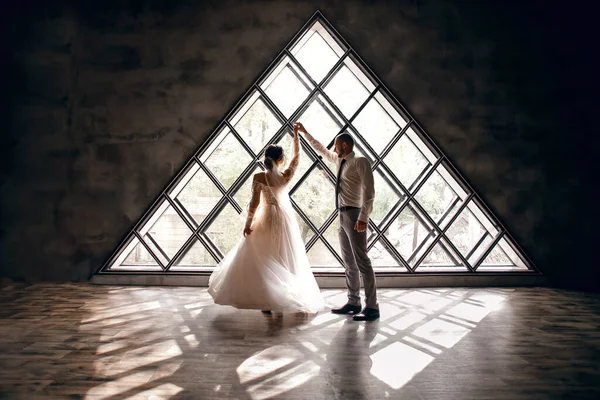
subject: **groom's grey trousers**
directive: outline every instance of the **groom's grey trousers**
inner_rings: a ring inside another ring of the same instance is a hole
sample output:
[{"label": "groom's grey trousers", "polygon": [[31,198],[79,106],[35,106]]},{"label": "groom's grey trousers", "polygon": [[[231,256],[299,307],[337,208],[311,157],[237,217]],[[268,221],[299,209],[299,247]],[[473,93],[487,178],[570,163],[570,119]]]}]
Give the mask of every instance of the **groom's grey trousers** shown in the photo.
[{"label": "groom's grey trousers", "polygon": [[344,263],[347,287],[348,289],[348,303],[352,305],[360,305],[360,276],[362,276],[366,299],[366,307],[379,309],[376,292],[376,281],[371,262],[367,253],[367,231],[359,233],[354,228],[360,213],[360,209],[356,208],[351,208],[344,211],[340,211],[340,220],[339,237],[342,256]]}]

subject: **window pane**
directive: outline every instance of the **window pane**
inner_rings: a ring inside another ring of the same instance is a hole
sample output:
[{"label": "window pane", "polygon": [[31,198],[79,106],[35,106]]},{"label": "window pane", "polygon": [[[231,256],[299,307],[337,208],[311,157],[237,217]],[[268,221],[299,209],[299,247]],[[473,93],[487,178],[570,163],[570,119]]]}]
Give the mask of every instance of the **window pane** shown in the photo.
[{"label": "window pane", "polygon": [[172,206],[169,206],[156,222],[149,230],[148,233],[160,247],[170,259],[176,254],[184,243],[189,239],[192,234],[192,232]]},{"label": "window pane", "polygon": [[355,144],[353,151],[355,152],[355,156],[359,156],[367,158],[371,165],[376,161],[376,157],[368,150],[361,140],[358,139],[356,134],[354,134],[352,130],[347,129],[343,132],[349,134],[354,138]]},{"label": "window pane", "polygon": [[297,222],[299,227],[302,239],[305,245],[314,236],[314,232],[313,231],[310,227],[302,218],[298,213],[295,213],[296,219]]},{"label": "window pane", "polygon": [[300,70],[292,63],[288,57],[285,57],[276,68],[261,85],[261,87],[272,101],[284,115],[288,118],[295,112],[298,107],[306,98],[312,89],[312,85]]},{"label": "window pane", "polygon": [[457,197],[453,190],[437,171],[434,171],[433,173],[419,190],[416,195],[415,198],[432,219],[438,223],[444,219],[444,221],[448,221],[448,217],[444,218],[445,213]]},{"label": "window pane", "polygon": [[417,267],[416,271],[419,272],[453,271],[468,271],[467,267],[462,264],[459,258],[456,254],[445,241],[446,240],[442,238],[431,250],[424,259],[422,263]]},{"label": "window pane", "polygon": [[431,165],[406,135],[403,135],[384,159],[385,163],[405,187],[409,190],[413,187],[418,177],[422,175],[423,171]]},{"label": "window pane", "polygon": [[525,263],[521,258],[508,243],[505,238],[502,238],[495,246],[492,250],[486,257],[476,271],[504,271],[521,270],[526,271],[528,269]]},{"label": "window pane", "polygon": [[165,254],[164,255],[164,250],[161,249],[156,245],[154,240],[149,233],[142,237],[148,247],[153,253],[157,258],[164,268],[168,264],[169,260]]},{"label": "window pane", "polygon": [[257,166],[248,177],[237,191],[233,197],[238,204],[243,210],[247,210],[249,204],[251,199],[251,193],[252,187],[253,177],[257,172],[261,171],[261,168]]},{"label": "window pane", "polygon": [[240,214],[228,203],[207,229],[206,234],[225,256],[237,243],[243,236],[243,229],[245,222]]},{"label": "window pane", "polygon": [[316,96],[311,102],[307,109],[303,111],[298,119],[304,126],[311,135],[325,146],[329,145],[340,131],[343,125],[341,118],[329,105],[327,101],[321,96]]},{"label": "window pane", "polygon": [[484,252],[486,251],[494,240],[495,239],[488,235],[487,234],[485,238],[484,238],[482,243],[478,246],[477,247],[467,259],[469,262],[471,266],[476,266]]},{"label": "window pane", "polygon": [[423,139],[424,135],[416,132],[420,132],[419,128],[413,125],[406,129],[405,133],[412,142],[418,149],[421,154],[433,165],[439,157],[435,151],[427,145]]},{"label": "window pane", "polygon": [[250,163],[252,159],[248,153],[231,133],[225,133],[225,137],[208,157],[205,164],[215,176],[216,176],[227,190],[241,173]]},{"label": "window pane", "polygon": [[461,253],[465,257],[470,256],[475,247],[485,234],[492,235],[493,238],[498,232],[496,229],[489,233],[470,209],[476,207],[477,207],[474,202],[470,202],[455,220],[445,234]]},{"label": "window pane", "polygon": [[259,97],[243,115],[239,121],[234,126],[235,130],[239,133],[240,137],[247,143],[256,154],[258,154],[279,129],[282,126],[280,122]]},{"label": "window pane", "polygon": [[[392,209],[400,199],[398,195],[386,181],[383,173],[379,170],[374,170],[375,192],[376,193],[372,212],[370,217],[378,226],[385,217]],[[394,182],[389,177],[388,178],[388,182]]]},{"label": "window pane", "polygon": [[129,246],[133,246],[133,248],[119,265],[115,265],[111,266],[110,270],[131,270],[162,271],[162,269],[145,247],[144,247],[135,236]]},{"label": "window pane", "polygon": [[384,233],[389,242],[393,245],[403,258],[407,261],[410,259],[413,261],[410,257],[419,247],[425,240],[431,241],[433,236],[432,230],[426,224],[422,217],[419,218],[418,212],[409,204],[391,224]]},{"label": "window pane", "polygon": [[323,243],[321,240],[318,240],[311,248],[307,254],[309,261],[312,266],[339,267],[341,267],[341,264]]},{"label": "window pane", "polygon": [[184,252],[169,270],[172,271],[181,271],[192,270],[214,266],[217,264],[215,259],[210,254],[202,244],[201,242],[196,239]]},{"label": "window pane", "polygon": [[384,99],[378,99],[376,95],[368,103],[358,115],[352,123],[362,136],[367,139],[372,148],[379,154],[397,133],[398,134],[401,128],[390,116],[381,105],[380,101],[388,101]]},{"label": "window pane", "polygon": [[292,197],[301,209],[315,225],[316,227],[320,227],[326,219],[330,216],[334,209],[334,201],[335,189],[331,181],[324,177],[324,172],[316,167],[307,178],[298,188],[294,193]]},{"label": "window pane", "polygon": [[325,92],[329,97],[347,118],[351,118],[368,97],[370,92],[345,64],[334,76],[325,88]]},{"label": "window pane", "polygon": [[326,230],[323,235],[327,241],[338,253],[341,257],[340,243],[339,236],[339,226],[340,228],[339,219],[338,215]]},{"label": "window pane", "polygon": [[302,37],[292,48],[291,52],[294,56],[317,83],[323,79],[335,64],[343,53],[343,50],[319,22],[316,22]]},{"label": "window pane", "polygon": [[407,272],[406,268],[399,263],[387,250],[382,243],[378,241],[370,250],[368,253],[374,268],[385,269],[390,269],[397,270],[400,272]]},{"label": "window pane", "polygon": [[176,198],[190,215],[191,215],[197,224],[200,224],[221,198],[222,194],[221,192],[208,177],[206,173],[196,165],[196,168],[189,172],[196,171],[177,195]]}]

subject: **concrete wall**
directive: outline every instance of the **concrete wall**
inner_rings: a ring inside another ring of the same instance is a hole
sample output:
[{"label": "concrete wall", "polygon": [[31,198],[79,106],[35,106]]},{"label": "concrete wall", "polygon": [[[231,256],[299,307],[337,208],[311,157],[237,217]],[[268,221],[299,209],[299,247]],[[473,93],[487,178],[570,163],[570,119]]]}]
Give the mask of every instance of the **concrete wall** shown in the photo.
[{"label": "concrete wall", "polygon": [[584,247],[595,242],[591,221],[597,207],[585,208],[583,199],[594,177],[584,169],[591,160],[592,138],[585,109],[598,85],[589,79],[595,69],[585,57],[588,12],[580,7],[572,10],[512,2],[402,1],[184,1],[115,1],[41,4],[24,0],[5,12],[4,36],[8,65],[7,73],[9,117],[2,132],[1,215],[1,271],[4,276],[29,280],[86,280],[103,262],[174,174],[242,94],[318,7],[404,104],[492,208],[543,272],[559,285],[590,288],[599,279],[595,264],[597,251]]}]

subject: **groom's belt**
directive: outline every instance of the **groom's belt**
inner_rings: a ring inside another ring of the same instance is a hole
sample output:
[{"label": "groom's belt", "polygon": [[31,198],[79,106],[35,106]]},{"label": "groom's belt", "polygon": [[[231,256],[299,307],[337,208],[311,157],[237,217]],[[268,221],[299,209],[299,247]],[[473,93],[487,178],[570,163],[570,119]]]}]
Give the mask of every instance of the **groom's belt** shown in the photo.
[{"label": "groom's belt", "polygon": [[342,212],[353,210],[359,210],[360,208],[361,207],[347,206],[343,206],[339,208],[339,211]]}]

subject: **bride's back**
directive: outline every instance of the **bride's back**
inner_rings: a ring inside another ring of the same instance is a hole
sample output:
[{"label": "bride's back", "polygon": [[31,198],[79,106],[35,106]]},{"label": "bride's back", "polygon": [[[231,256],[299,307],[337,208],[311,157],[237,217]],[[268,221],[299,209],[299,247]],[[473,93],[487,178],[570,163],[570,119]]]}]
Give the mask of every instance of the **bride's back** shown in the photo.
[{"label": "bride's back", "polygon": [[287,185],[287,181],[282,175],[279,171],[268,171],[266,172],[259,172],[254,175],[254,181],[258,183],[261,189],[263,196],[264,200],[269,204],[279,204],[279,195]]}]

